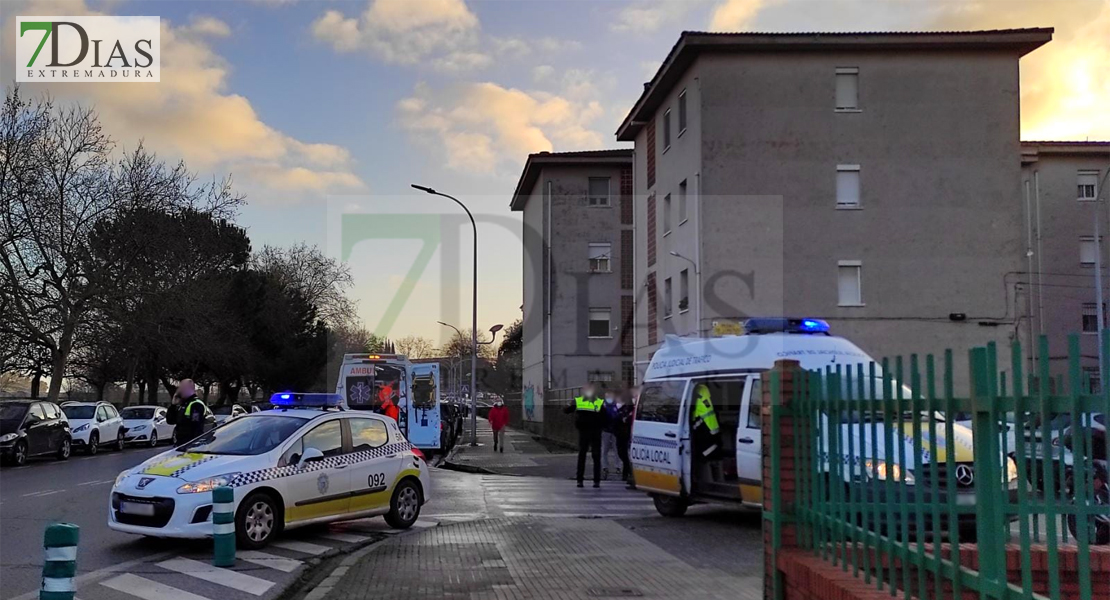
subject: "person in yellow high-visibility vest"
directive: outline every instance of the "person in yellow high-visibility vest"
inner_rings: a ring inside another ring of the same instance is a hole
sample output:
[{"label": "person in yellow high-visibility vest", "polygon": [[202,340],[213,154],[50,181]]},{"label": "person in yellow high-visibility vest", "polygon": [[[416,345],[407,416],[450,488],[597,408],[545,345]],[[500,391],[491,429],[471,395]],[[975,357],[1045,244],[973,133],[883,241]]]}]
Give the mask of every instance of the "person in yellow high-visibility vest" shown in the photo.
[{"label": "person in yellow high-visibility vest", "polygon": [[600,449],[604,417],[602,410],[604,399],[598,397],[596,389],[591,383],[583,387],[582,395],[574,398],[573,402],[564,409],[564,413],[575,413],[575,426],[578,432],[577,487],[583,487],[586,453],[590,453],[593,461],[594,483],[595,488],[600,487],[601,471]]},{"label": "person in yellow high-visibility vest", "polygon": [[693,433],[696,456],[704,460],[713,458],[721,446],[721,440],[719,422],[712,403],[709,387],[705,384],[698,384],[694,389],[693,426]]}]

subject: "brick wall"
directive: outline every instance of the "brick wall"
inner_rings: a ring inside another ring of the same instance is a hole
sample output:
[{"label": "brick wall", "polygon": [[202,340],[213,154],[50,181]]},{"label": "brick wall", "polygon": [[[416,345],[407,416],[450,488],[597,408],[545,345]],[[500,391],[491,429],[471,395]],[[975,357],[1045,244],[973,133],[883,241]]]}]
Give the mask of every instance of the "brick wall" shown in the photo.
[{"label": "brick wall", "polygon": [[657,240],[656,231],[657,233],[656,198],[654,191],[647,198],[646,224],[647,266],[650,267],[654,265],[656,261]]},{"label": "brick wall", "polygon": [[647,330],[648,344],[652,345],[657,343],[658,339],[657,309],[657,295],[656,274],[652,272],[647,275],[647,309],[648,313],[647,324]]},{"label": "brick wall", "polygon": [[[784,600],[890,600],[889,589],[880,590],[837,565],[798,547],[796,526],[789,522],[782,524],[780,548],[776,552],[772,544],[773,538],[772,521],[764,520],[764,598],[774,598],[775,585],[782,586]],[[779,470],[778,474],[781,515],[790,516],[795,512],[796,486],[794,456],[794,422],[785,413],[779,420]],[[776,404],[788,405],[797,383],[792,377],[799,364],[793,361],[777,361],[774,369],[780,376],[780,397],[771,396],[771,372],[763,373],[762,423],[772,424],[771,407]],[[1110,546],[1091,546],[1089,552],[1093,600],[1110,600]],[[1058,549],[1062,600],[1080,600],[1076,545],[1061,545]],[[1044,595],[1048,593],[1047,551],[1044,544],[1033,544],[1027,551],[1031,557],[1032,592]],[[765,434],[762,438],[763,494],[764,508],[770,519],[774,498],[771,458],[773,437]],[[1012,544],[1006,547],[1007,581],[1020,587],[1022,583],[1021,558],[1023,551],[1019,545]],[[949,583],[937,594],[934,575],[926,569],[926,590],[915,597],[934,599],[957,600]],[[974,544],[959,544],[958,564],[976,570],[979,564],[978,547]],[[877,549],[871,549],[866,563],[889,569],[891,559]],[[958,600],[979,600],[979,593],[964,587]],[[952,555],[952,545],[942,544],[940,548],[941,557],[948,558]],[[916,567],[910,566],[910,580],[915,587],[918,580]],[[901,561],[894,559],[894,570],[901,574]],[[861,547],[855,550],[858,562],[864,551]],[[853,554],[853,548],[848,546],[847,554]],[[834,547],[831,554],[839,554]]]},{"label": "brick wall", "polygon": [[632,168],[622,168],[620,178],[620,217],[622,225],[633,225],[634,221],[633,174]]},{"label": "brick wall", "polygon": [[656,131],[655,120],[653,119],[646,125],[646,152],[647,188],[649,189],[654,186],[656,178]]},{"label": "brick wall", "polygon": [[633,339],[634,327],[633,323],[634,313],[634,306],[633,297],[629,295],[622,295],[620,309],[621,329],[620,339],[621,343],[621,351],[623,355],[630,356],[633,354]]},{"label": "brick wall", "polygon": [[634,283],[634,232],[631,230],[622,230],[620,238],[620,271],[621,289],[625,290],[629,290],[633,289]]}]

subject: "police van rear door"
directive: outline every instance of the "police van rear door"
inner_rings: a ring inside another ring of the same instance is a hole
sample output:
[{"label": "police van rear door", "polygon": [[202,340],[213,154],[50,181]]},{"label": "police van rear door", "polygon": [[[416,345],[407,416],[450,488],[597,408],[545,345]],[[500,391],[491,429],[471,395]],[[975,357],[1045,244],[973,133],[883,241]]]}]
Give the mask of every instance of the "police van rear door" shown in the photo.
[{"label": "police van rear door", "polygon": [[689,455],[687,426],[689,421],[681,416],[686,414],[683,401],[687,396],[688,380],[665,380],[644,383],[637,408],[631,443],[630,456],[635,475],[635,481],[638,488],[647,491],[678,495],[689,489],[681,483],[688,478],[688,461]]},{"label": "police van rear door", "polygon": [[412,365],[412,393],[408,418],[409,427],[407,436],[410,443],[422,449],[438,449],[441,444],[441,419],[439,398],[440,394],[440,378],[439,365],[434,363],[421,363]]}]

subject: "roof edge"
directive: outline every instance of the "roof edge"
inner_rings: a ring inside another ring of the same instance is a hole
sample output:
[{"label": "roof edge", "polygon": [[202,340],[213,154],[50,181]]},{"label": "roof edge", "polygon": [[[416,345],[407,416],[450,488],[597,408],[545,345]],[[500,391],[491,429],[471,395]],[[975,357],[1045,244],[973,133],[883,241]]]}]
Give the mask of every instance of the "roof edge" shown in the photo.
[{"label": "roof edge", "polygon": [[614,149],[562,152],[542,152],[529,154],[513,194],[510,204],[510,210],[515,212],[523,210],[528,198],[528,193],[534,185],[542,166],[604,164],[631,164],[633,159],[633,148],[620,148]]}]

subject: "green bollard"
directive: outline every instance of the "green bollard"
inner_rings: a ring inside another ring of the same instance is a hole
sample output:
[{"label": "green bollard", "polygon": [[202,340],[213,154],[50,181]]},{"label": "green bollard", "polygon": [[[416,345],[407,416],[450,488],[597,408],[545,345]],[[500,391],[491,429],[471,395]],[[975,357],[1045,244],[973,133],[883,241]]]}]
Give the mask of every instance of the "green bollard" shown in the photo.
[{"label": "green bollard", "polygon": [[79,530],[77,525],[66,523],[56,523],[47,526],[44,535],[44,548],[45,552],[41,590],[39,596],[40,600],[73,600],[75,593],[76,559]]},{"label": "green bollard", "polygon": [[235,565],[235,552],[234,495],[233,487],[222,486],[214,489],[212,493],[213,504],[214,544],[214,552],[213,565],[219,567],[230,567]]}]

